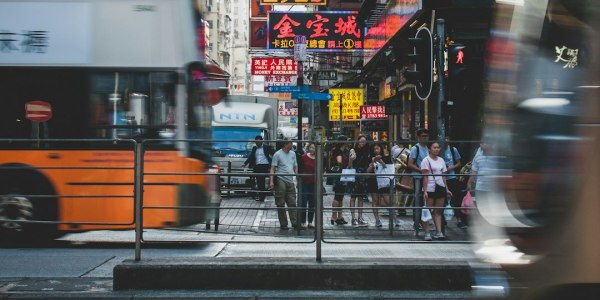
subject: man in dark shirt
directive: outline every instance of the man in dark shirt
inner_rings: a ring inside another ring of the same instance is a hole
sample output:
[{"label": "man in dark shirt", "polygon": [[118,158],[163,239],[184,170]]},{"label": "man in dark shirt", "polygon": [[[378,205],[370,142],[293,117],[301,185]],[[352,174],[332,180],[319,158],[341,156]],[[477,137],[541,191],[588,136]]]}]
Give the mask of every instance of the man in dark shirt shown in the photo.
[{"label": "man in dark shirt", "polygon": [[263,138],[260,134],[255,137],[255,142],[256,144],[253,148],[251,153],[246,161],[244,162],[243,167],[248,166],[252,168],[254,173],[261,173],[265,175],[255,175],[256,180],[257,184],[257,188],[259,195],[257,201],[264,201],[267,193],[267,189],[265,187],[266,178],[266,173],[269,173],[271,163],[274,152],[270,146],[263,143]]}]

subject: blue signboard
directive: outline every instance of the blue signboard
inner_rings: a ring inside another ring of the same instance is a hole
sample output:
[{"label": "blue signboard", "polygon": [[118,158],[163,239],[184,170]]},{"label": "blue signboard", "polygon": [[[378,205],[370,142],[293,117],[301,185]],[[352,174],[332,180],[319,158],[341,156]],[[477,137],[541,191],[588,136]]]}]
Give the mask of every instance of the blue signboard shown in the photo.
[{"label": "blue signboard", "polygon": [[268,86],[267,89],[268,92],[279,92],[283,93],[300,92],[308,92],[309,90],[309,86],[307,85],[303,85],[305,86]]},{"label": "blue signboard", "polygon": [[291,98],[294,99],[302,100],[321,101],[328,101],[332,99],[332,95],[328,93],[307,92],[292,92],[291,94]]}]

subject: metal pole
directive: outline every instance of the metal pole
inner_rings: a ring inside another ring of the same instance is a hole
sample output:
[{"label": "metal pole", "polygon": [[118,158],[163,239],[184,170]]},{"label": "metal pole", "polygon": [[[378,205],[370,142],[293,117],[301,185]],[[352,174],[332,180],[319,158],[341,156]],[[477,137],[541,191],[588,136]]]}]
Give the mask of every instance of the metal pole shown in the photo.
[{"label": "metal pole", "polygon": [[140,261],[141,257],[141,241],[143,237],[143,168],[143,158],[144,156],[143,143],[135,143],[134,146],[135,151],[134,176],[134,193],[135,205],[134,209],[135,213],[135,261]]},{"label": "metal pole", "polygon": [[316,196],[315,215],[316,253],[316,262],[322,262],[321,251],[321,244],[323,233],[323,174],[322,170],[324,170],[323,165],[323,146],[320,142],[316,142],[316,166],[315,168],[316,172],[315,177],[316,181],[315,188],[316,189],[315,194]]},{"label": "metal pole", "polygon": [[[302,123],[303,103],[301,99],[297,100],[298,115],[297,128],[298,131],[297,136],[297,140],[299,141],[304,139],[303,136]],[[297,62],[297,67],[298,71],[297,72],[298,76],[297,81],[297,85],[302,91],[302,86],[304,85],[303,74],[303,64],[302,60]],[[301,147],[300,142],[298,142],[298,147]]]},{"label": "metal pole", "polygon": [[339,126],[340,136],[343,132],[342,127],[342,115],[343,117],[342,110],[343,106],[342,104],[343,96],[340,92],[339,97],[339,105],[340,113]]},{"label": "metal pole", "polygon": [[436,53],[438,81],[438,88],[437,111],[437,118],[438,140],[443,140],[445,136],[445,117],[442,112],[443,104],[445,100],[444,93],[444,58],[445,28],[445,19],[436,19],[436,31],[438,43],[438,47]]}]

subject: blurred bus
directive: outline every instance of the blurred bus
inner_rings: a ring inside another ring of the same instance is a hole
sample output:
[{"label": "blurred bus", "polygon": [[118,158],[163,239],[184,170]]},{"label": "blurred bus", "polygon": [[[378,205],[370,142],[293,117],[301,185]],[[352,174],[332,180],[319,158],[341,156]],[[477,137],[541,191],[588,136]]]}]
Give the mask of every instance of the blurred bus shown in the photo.
[{"label": "blurred bus", "polygon": [[528,288],[521,296],[528,299],[600,299],[600,242],[596,233],[600,226],[600,187],[598,183],[600,164],[598,152],[600,144],[599,74],[600,68],[599,3],[595,1],[563,0],[500,1],[496,2],[495,18],[488,44],[484,139],[493,144],[492,156],[497,164],[492,191],[475,198],[480,216],[472,228],[480,243],[477,250],[486,260],[500,264]]},{"label": "blurred bus", "polygon": [[[61,232],[97,229],[125,229],[134,227],[134,143],[156,138],[159,142],[145,144],[144,171],[150,173],[170,172],[193,173],[210,172],[210,145],[175,141],[185,139],[210,139],[211,108],[226,92],[227,74],[215,66],[203,63],[202,44],[205,39],[200,11],[193,0],[149,0],[1,1],[0,5],[0,164],[0,233],[3,239],[45,235],[50,238]],[[144,177],[144,205],[165,207],[205,205],[219,197],[217,181],[210,176],[154,175]],[[199,213],[174,209],[150,209],[145,211],[143,226],[156,228],[201,223]],[[69,142],[74,139],[91,139],[95,141]],[[38,142],[19,142],[20,139],[34,139]],[[206,85],[214,87],[210,98]],[[49,224],[27,221],[54,221]]]}]

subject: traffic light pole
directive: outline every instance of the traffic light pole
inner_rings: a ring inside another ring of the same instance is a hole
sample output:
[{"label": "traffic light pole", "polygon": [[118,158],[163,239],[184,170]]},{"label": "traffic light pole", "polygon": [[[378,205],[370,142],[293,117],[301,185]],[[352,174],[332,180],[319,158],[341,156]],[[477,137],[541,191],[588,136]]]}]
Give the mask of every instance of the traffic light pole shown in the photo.
[{"label": "traffic light pole", "polygon": [[445,137],[445,117],[443,113],[443,104],[445,99],[444,92],[444,53],[445,31],[445,19],[437,19],[436,21],[437,49],[435,53],[437,62],[436,66],[438,78],[438,88],[437,111],[437,122],[438,140],[442,141]]}]

